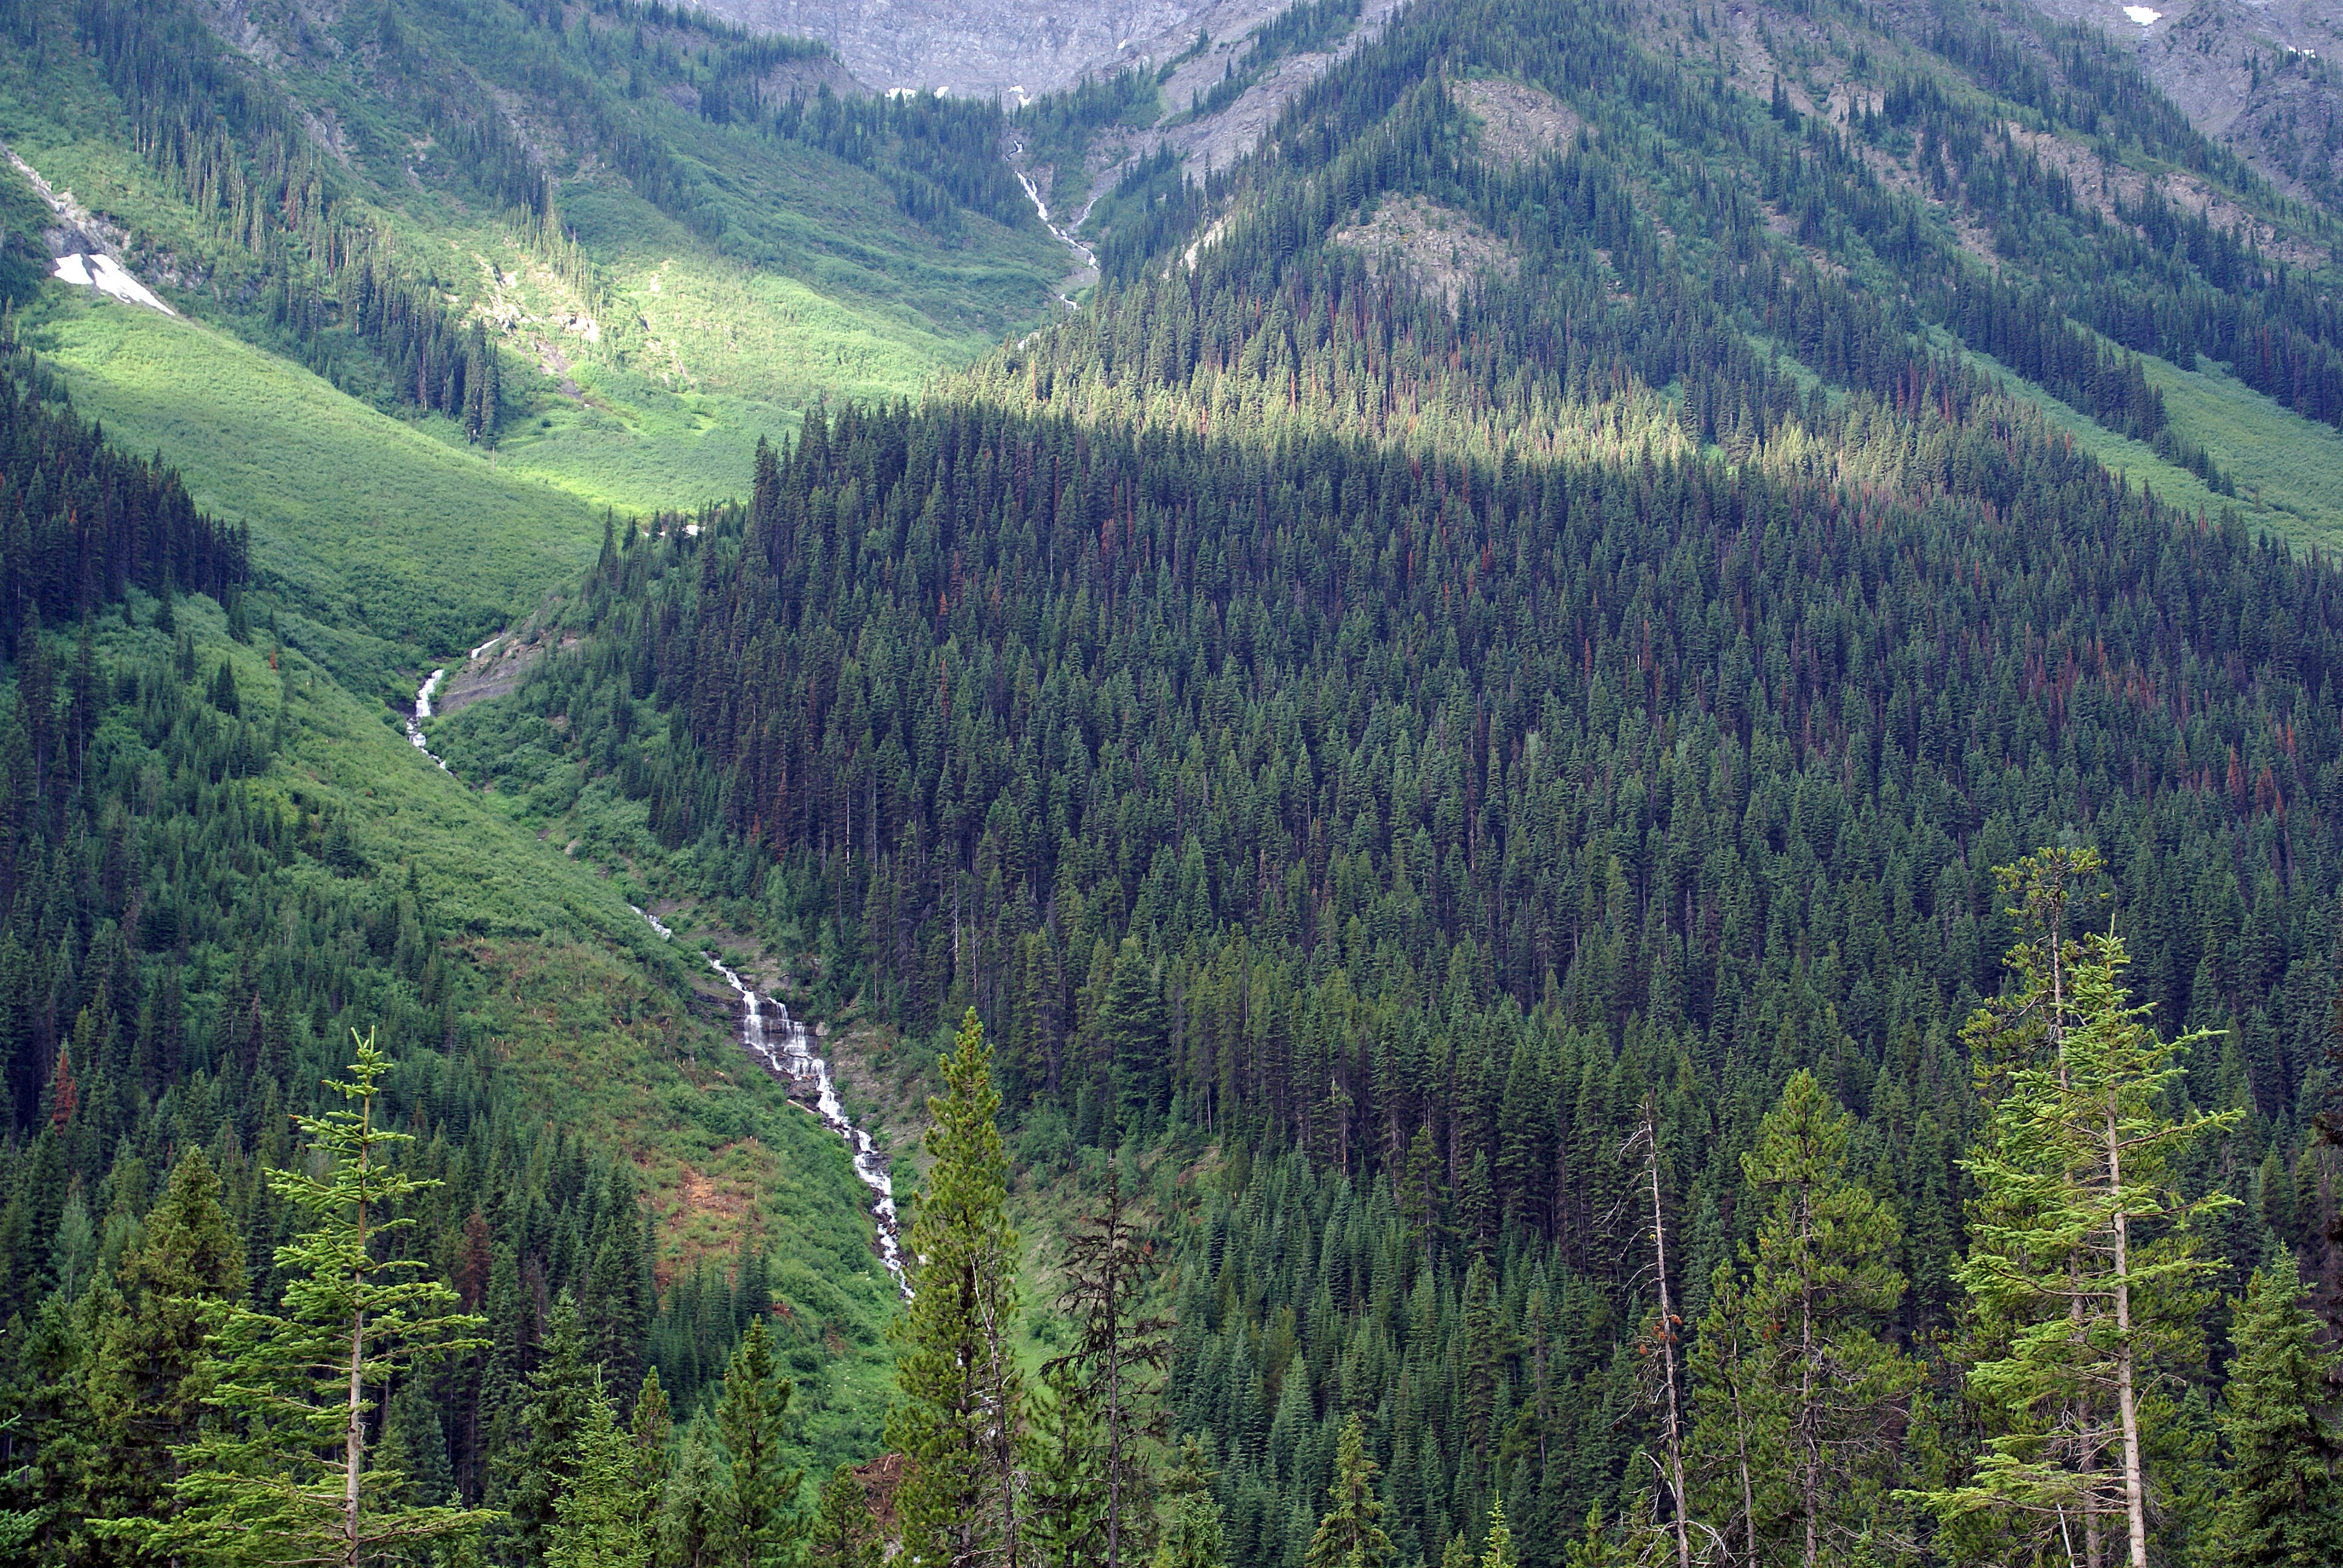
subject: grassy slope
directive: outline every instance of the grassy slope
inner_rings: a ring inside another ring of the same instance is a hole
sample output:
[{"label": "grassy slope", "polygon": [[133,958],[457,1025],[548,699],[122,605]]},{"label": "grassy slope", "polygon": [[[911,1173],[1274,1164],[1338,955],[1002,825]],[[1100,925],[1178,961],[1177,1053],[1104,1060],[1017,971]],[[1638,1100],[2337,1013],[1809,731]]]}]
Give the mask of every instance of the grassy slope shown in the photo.
[{"label": "grassy slope", "polygon": [[305,606],[363,621],[378,635],[437,650],[466,644],[572,576],[599,545],[599,521],[577,498],[498,470],[489,457],[374,410],[302,369],[210,327],[108,302],[86,303],[63,285],[50,285],[50,317],[30,338],[116,441],[139,452],[159,452],[180,468],[199,505],[251,524],[258,567],[292,587]]},{"label": "grassy slope", "polygon": [[[298,652],[285,652],[283,674],[268,669],[265,648],[233,645],[216,608],[202,598],[182,604],[181,624],[196,632],[206,664],[225,653],[236,661],[239,688],[263,721],[291,702],[286,759],[256,786],[265,793],[334,800],[377,875],[413,875],[473,982],[467,1009],[546,1117],[600,1150],[623,1151],[642,1171],[659,1224],[662,1269],[709,1252],[729,1252],[744,1231],[763,1236],[775,1259],[775,1290],[805,1322],[836,1333],[839,1349],[813,1370],[798,1369],[809,1458],[860,1457],[874,1448],[892,1361],[882,1333],[895,1309],[892,1287],[868,1251],[870,1226],[844,1147],[741,1054],[717,1007],[686,1005],[703,972],[638,920],[612,883],[559,853],[431,764],[399,732]],[[107,622],[107,656],[165,651],[162,635]]]},{"label": "grassy slope", "polygon": [[[590,253],[608,309],[593,343],[561,326],[588,303],[518,242],[499,217],[432,183],[377,183],[396,166],[357,153],[346,167],[412,261],[441,276],[468,312],[495,293],[518,314],[505,337],[508,418],[497,467],[565,491],[578,503],[640,512],[731,495],[759,437],[788,433],[816,397],[909,396],[940,367],[964,363],[1044,314],[1063,254],[1049,236],[965,214],[957,236],[939,236],[904,216],[880,178],[810,149],[659,106],[649,112],[684,163],[706,174],[728,220],[720,242],[699,239],[605,172],[563,181],[562,218]],[[133,151],[120,105],[72,44],[71,5],[50,0],[39,47],[0,50],[0,135],[50,179],[130,232],[134,246],[220,267],[232,285],[250,261],[221,247]],[[404,148],[415,133],[339,65],[323,69],[290,52],[274,56],[279,84],[307,106],[329,110],[354,148]],[[182,381],[152,355],[121,380],[96,377],[75,388],[96,413],[134,434],[174,395],[194,403],[216,391],[223,370],[208,361]],[[271,477],[213,464],[206,500],[231,515],[278,513],[289,487]],[[536,567],[526,549],[502,581],[435,611],[429,627],[399,625],[397,611],[375,630],[447,645],[435,628],[469,621]],[[497,35],[466,40],[454,13],[407,21],[451,29],[437,45],[468,53],[491,77],[526,57],[523,36],[500,53]],[[253,331],[226,301],[151,275],[146,279],[179,306],[232,333]],[[364,548],[344,560],[334,536],[309,540],[310,567],[372,583],[386,562]],[[427,420],[413,427],[460,449],[454,429]],[[389,441],[407,414],[393,409],[375,431]],[[413,469],[413,444],[389,460],[395,473]],[[195,476],[198,457],[164,447]],[[533,509],[558,516],[561,503],[539,499]],[[355,10],[343,31],[373,25]]]},{"label": "grassy slope", "polygon": [[[2195,475],[2163,459],[2147,445],[2111,432],[2086,415],[2022,379],[1992,357],[1965,350],[1965,357],[2012,392],[2041,407],[2046,417],[2111,471],[2149,487],[2166,502],[2216,517],[2233,508],[2250,528],[2266,530],[2298,547],[2343,548],[2343,431],[2306,419],[2246,387],[2209,360],[2190,373],[2153,357],[2141,361],[2148,379],[2164,396],[2169,423],[2181,434],[2203,445],[2239,490],[2235,499],[2213,493]],[[1950,346],[1941,333],[1933,335],[1941,346]]]}]

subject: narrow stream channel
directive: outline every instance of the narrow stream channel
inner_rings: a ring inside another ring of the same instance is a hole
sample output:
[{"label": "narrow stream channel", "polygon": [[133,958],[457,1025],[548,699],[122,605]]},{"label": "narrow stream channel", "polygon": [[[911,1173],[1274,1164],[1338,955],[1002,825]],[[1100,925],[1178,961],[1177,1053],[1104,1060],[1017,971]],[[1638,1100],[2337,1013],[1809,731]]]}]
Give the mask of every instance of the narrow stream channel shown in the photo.
[{"label": "narrow stream channel", "polygon": [[[912,1296],[902,1258],[899,1220],[889,1167],[868,1131],[856,1126],[844,1111],[828,1062],[814,1051],[811,1030],[793,1018],[779,999],[760,999],[736,972],[705,951],[701,958],[736,991],[742,1003],[741,1044],[771,1072],[798,1083],[810,1080],[815,1089],[815,1114],[847,1142],[856,1177],[874,1194],[870,1211],[876,1224],[879,1255],[906,1302]],[[421,725],[433,715],[433,700],[447,669],[433,668],[417,689],[406,729],[411,743],[445,772],[449,770],[445,761],[430,751]],[[663,940],[672,940],[673,931],[649,911],[629,905]],[[475,661],[504,638],[501,632],[470,651],[466,663]],[[767,1021],[767,1007],[777,1016],[778,1043]]]},{"label": "narrow stream channel", "polygon": [[[433,761],[444,771],[449,771],[445,761],[430,751],[422,728],[423,722],[434,716],[433,700],[447,673],[445,667],[431,670],[416,693],[411,715],[405,722],[406,732],[412,745]],[[466,664],[476,661],[486,652],[503,640],[505,634],[500,632],[468,652]]]},{"label": "narrow stream channel", "polygon": [[[1049,209],[1032,178],[1012,164],[1011,167],[1045,227],[1081,258],[1082,265],[1096,272],[1099,265],[1091,248],[1076,239],[1069,229],[1060,227],[1051,222]],[[1082,212],[1074,218],[1072,228],[1079,228],[1101,194],[1094,192]],[[1078,301],[1062,292],[1058,297],[1071,308],[1078,308]],[[1021,144],[1010,149],[1011,156],[1021,155],[1023,149]]]},{"label": "narrow stream channel", "polygon": [[[701,953],[704,960],[739,996],[742,1012],[741,1037],[742,1046],[772,1073],[799,1083],[811,1081],[815,1091],[814,1111],[824,1124],[846,1141],[856,1176],[870,1190],[880,1256],[905,1301],[912,1298],[902,1258],[899,1218],[888,1164],[867,1131],[856,1126],[843,1110],[829,1064],[814,1050],[812,1030],[791,1016],[785,1004],[774,998],[760,998],[738,973],[709,953]],[[672,931],[648,910],[635,910],[663,940],[672,940]]]}]

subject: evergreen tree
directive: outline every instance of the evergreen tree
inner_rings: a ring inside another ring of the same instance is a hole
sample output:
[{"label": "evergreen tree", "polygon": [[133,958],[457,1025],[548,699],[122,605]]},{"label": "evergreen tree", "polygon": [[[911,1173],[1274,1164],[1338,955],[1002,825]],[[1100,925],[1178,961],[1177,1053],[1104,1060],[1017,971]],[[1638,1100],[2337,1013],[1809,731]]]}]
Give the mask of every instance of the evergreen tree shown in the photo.
[{"label": "evergreen tree", "polygon": [[990,1078],[991,1050],[972,1008],[960,1024],[953,1052],[941,1061],[946,1091],[928,1101],[932,1122],[927,1143],[936,1158],[916,1205],[908,1251],[917,1261],[914,1299],[900,1323],[897,1382],[901,1397],[888,1419],[888,1442],[905,1456],[908,1471],[896,1498],[905,1551],[918,1563],[967,1568],[1001,1553],[1015,1558],[1020,1530],[1015,1465],[1023,1440],[1023,1394],[1013,1350],[1018,1243],[1005,1216],[1007,1165],[997,1121],[999,1098]]},{"label": "evergreen tree", "polygon": [[1990,1119],[1966,1166],[1980,1190],[1971,1212],[1971,1251],[1957,1271],[1970,1312],[1969,1391],[1994,1423],[1971,1483],[1930,1493],[1926,1502],[1948,1524],[1985,1514],[2045,1543],[2082,1532],[2095,1554],[2107,1522],[2117,1523],[2132,1568],[2148,1568],[2150,1400],[2172,1365],[2194,1359],[2202,1282],[2218,1264],[2197,1254],[2188,1221],[2237,1200],[2217,1191],[2192,1202],[2173,1191],[2172,1161],[2207,1134],[2234,1124],[2237,1116],[2171,1110],[2183,1072],[2177,1053],[2201,1036],[2167,1044],[2150,1029],[2121,982],[2128,957],[2114,935],[2068,936],[2071,900],[2101,866],[2093,850],[2046,849],[1996,872],[2029,933],[2008,953],[2014,988],[1965,1027]]},{"label": "evergreen tree", "polygon": [[517,1418],[520,1439],[498,1454],[494,1462],[498,1483],[495,1495],[506,1512],[508,1522],[503,1533],[516,1560],[528,1564],[542,1561],[558,1515],[558,1501],[577,1473],[578,1438],[594,1397],[597,1373],[588,1362],[584,1328],[574,1302],[566,1292],[554,1302],[541,1362],[528,1375],[528,1395]]},{"label": "evergreen tree", "polygon": [[721,1533],[723,1560],[742,1568],[770,1568],[788,1562],[805,1525],[794,1503],[804,1473],[782,1466],[781,1452],[793,1384],[781,1375],[764,1318],[751,1322],[727,1369],[715,1416],[727,1463]]},{"label": "evergreen tree", "polygon": [[1062,1426],[1053,1452],[1069,1459],[1089,1445],[1073,1441],[1074,1423],[1092,1425],[1104,1444],[1070,1482],[1088,1494],[1096,1526],[1095,1557],[1111,1567],[1146,1553],[1142,1524],[1151,1514],[1141,1439],[1161,1432],[1154,1373],[1170,1356],[1169,1320],[1142,1315],[1139,1306],[1151,1266],[1151,1251],[1123,1202],[1119,1165],[1110,1163],[1103,1205],[1080,1217],[1067,1245],[1060,1307],[1078,1325],[1075,1349],[1045,1367]]},{"label": "evergreen tree", "polygon": [[182,1512],[164,1524],[140,1520],[135,1537],[189,1560],[243,1564],[339,1563],[347,1568],[434,1543],[458,1543],[479,1530],[487,1515],[441,1504],[401,1504],[405,1477],[367,1462],[366,1423],[374,1405],[367,1393],[423,1352],[474,1348],[482,1320],[455,1312],[455,1292],[419,1272],[420,1261],[396,1256],[385,1241],[417,1222],[405,1210],[439,1182],[407,1175],[390,1156],[413,1137],[383,1130],[375,1121],[380,1081],[392,1067],[372,1039],[353,1034],[357,1050],[347,1080],[327,1081],[346,1105],[319,1117],[297,1116],[323,1178],[303,1171],[270,1171],[268,1189],[307,1217],[313,1228],[277,1250],[276,1265],[287,1278],[281,1315],[233,1307],[201,1369],[216,1422],[174,1452],[184,1472],[173,1488]]},{"label": "evergreen tree", "polygon": [[1511,1533],[1506,1523],[1502,1497],[1493,1503],[1484,1552],[1481,1559],[1480,1568],[1519,1568],[1513,1551]]},{"label": "evergreen tree", "polygon": [[244,1300],[243,1248],[221,1204],[221,1184],[201,1148],[191,1150],[174,1169],[163,1198],[146,1217],[141,1241],[125,1255],[117,1277],[122,1298],[98,1331],[87,1387],[92,1469],[83,1477],[80,1508],[91,1519],[162,1518],[169,1512],[168,1493],[176,1473],[171,1452],[192,1442],[209,1387],[202,1374],[219,1313]]},{"label": "evergreen tree", "polygon": [[840,1464],[822,1491],[818,1512],[809,1537],[809,1558],[825,1568],[878,1568],[883,1559],[883,1548],[860,1477],[850,1464]]},{"label": "evergreen tree", "polygon": [[1304,1568],[1382,1568],[1395,1557],[1391,1539],[1379,1523],[1386,1506],[1376,1488],[1380,1467],[1367,1452],[1363,1426],[1355,1412],[1345,1421],[1338,1443],[1334,1479],[1328,1491],[1333,1505],[1323,1516],[1308,1543]]},{"label": "evergreen tree", "polygon": [[1126,935],[1114,957],[1112,970],[1098,1015],[1098,1030],[1111,1066],[1121,1125],[1129,1136],[1142,1137],[1159,1121],[1169,1099],[1167,1027],[1153,968],[1136,938]]},{"label": "evergreen tree", "polygon": [[696,1419],[685,1431],[678,1462],[663,1494],[658,1529],[658,1562],[665,1568],[709,1568],[728,1559],[723,1556],[724,1496],[723,1479],[707,1421]]},{"label": "evergreen tree", "polygon": [[635,1490],[640,1523],[647,1542],[656,1539],[656,1523],[670,1470],[673,1425],[669,1400],[661,1384],[657,1366],[650,1367],[637,1399],[629,1428],[635,1458]]},{"label": "evergreen tree", "polygon": [[1104,1559],[1106,1456],[1100,1440],[1099,1410],[1071,1356],[1044,1364],[1038,1392],[1031,1402],[1028,1452],[1028,1487],[1024,1535],[1028,1549],[1049,1568],[1075,1568]]},{"label": "evergreen tree", "polygon": [[1150,1568],[1224,1568],[1226,1548],[1223,1513],[1212,1488],[1213,1478],[1199,1442],[1192,1436],[1182,1443],[1181,1463],[1165,1481],[1157,1546]]},{"label": "evergreen tree", "polygon": [[2321,1339],[2317,1320],[2302,1304],[2307,1294],[2291,1255],[2255,1272],[2247,1296],[2236,1302],[2231,1334],[2234,1353],[2217,1418],[2228,1468],[2212,1533],[2210,1560],[2247,1568],[2304,1568],[2343,1562],[2343,1437],[2335,1425],[2338,1356]]},{"label": "evergreen tree", "polygon": [[618,1422],[613,1406],[598,1376],[591,1385],[574,1440],[570,1479],[555,1502],[556,1521],[548,1534],[544,1560],[548,1568],[645,1568],[650,1558],[638,1484],[638,1454],[632,1435]]},{"label": "evergreen tree", "polygon": [[1854,1119],[1835,1106],[1810,1071],[1793,1075],[1741,1164],[1755,1197],[1765,1204],[1747,1284],[1720,1279],[1703,1333],[1719,1338],[1695,1353],[1694,1442],[1712,1457],[1710,1492],[1740,1518],[1746,1561],[1843,1562],[1860,1556],[1878,1535],[1872,1510],[1895,1475],[1902,1401],[1916,1382],[1917,1371],[1880,1337],[1903,1293],[1904,1281],[1891,1263],[1901,1241],[1895,1218],[1845,1170]]}]

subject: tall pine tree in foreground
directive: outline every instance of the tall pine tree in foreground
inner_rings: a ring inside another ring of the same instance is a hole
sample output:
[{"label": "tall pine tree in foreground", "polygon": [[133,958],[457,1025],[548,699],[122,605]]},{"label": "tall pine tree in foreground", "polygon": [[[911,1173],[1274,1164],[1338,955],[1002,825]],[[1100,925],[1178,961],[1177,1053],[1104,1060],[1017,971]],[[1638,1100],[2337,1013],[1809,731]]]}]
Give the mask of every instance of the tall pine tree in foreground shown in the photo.
[{"label": "tall pine tree in foreground", "polygon": [[215,1416],[201,1435],[174,1451],[186,1473],[174,1485],[183,1513],[166,1523],[131,1522],[125,1532],[180,1561],[239,1565],[339,1564],[345,1568],[423,1554],[475,1535],[489,1516],[479,1511],[405,1502],[406,1476],[369,1462],[367,1432],[377,1389],[420,1353],[475,1348],[483,1320],[456,1312],[457,1292],[424,1273],[421,1261],[397,1256],[388,1239],[415,1223],[405,1212],[415,1198],[440,1184],[406,1175],[389,1156],[412,1136],[383,1130],[375,1121],[380,1083],[392,1066],[373,1040],[353,1034],[357,1050],[346,1081],[327,1081],[346,1104],[322,1116],[295,1119],[310,1141],[308,1169],[268,1172],[270,1190],[309,1219],[310,1230],[276,1250],[276,1267],[288,1277],[280,1313],[231,1308],[202,1371]]},{"label": "tall pine tree in foreground", "polygon": [[715,1415],[728,1464],[721,1539],[724,1561],[739,1568],[762,1568],[788,1562],[805,1527],[794,1503],[804,1476],[802,1471],[785,1466],[781,1455],[787,1413],[795,1389],[781,1374],[765,1318],[751,1322],[728,1367]]},{"label": "tall pine tree in foreground", "polygon": [[2213,1560],[2237,1568],[2309,1568],[2343,1563],[2343,1437],[2335,1425],[2338,1356],[2319,1339],[2318,1320],[2302,1305],[2307,1293],[2291,1255],[2254,1273],[2248,1294],[2237,1303],[2231,1338],[2236,1352],[2221,1402],[2218,1424],[2229,1467],[2213,1532]]},{"label": "tall pine tree in foreground", "polygon": [[1877,1509],[1894,1479],[1905,1400],[1917,1372],[1882,1335],[1905,1286],[1892,1261],[1900,1238],[1895,1217],[1845,1169],[1854,1124],[1809,1071],[1794,1074],[1741,1163],[1755,1197],[1765,1205],[1748,1281],[1721,1277],[1694,1354],[1694,1446],[1706,1462],[1702,1515],[1735,1522],[1724,1533],[1745,1562],[1820,1563],[1858,1561],[1871,1551],[1877,1533]]},{"label": "tall pine tree in foreground", "polygon": [[899,1328],[898,1403],[889,1417],[887,1439],[907,1460],[907,1473],[897,1497],[905,1554],[925,1568],[1019,1561],[1018,1459],[1023,1435],[1023,1390],[1011,1337],[1017,1312],[1017,1238],[1006,1217],[1007,1162],[996,1119],[1000,1102],[990,1074],[991,1049],[971,1007],[941,1068],[947,1090],[929,1101],[932,1122],[927,1143],[935,1159],[915,1208],[910,1244],[916,1295]]},{"label": "tall pine tree in foreground", "polygon": [[2051,849],[1996,871],[2030,931],[2008,954],[2015,986],[1964,1029],[1990,1119],[1966,1165],[1979,1190],[1971,1210],[1971,1249],[1957,1275],[1967,1299],[1966,1386],[1990,1432],[1970,1483],[1934,1492],[1926,1498],[1959,1547],[1979,1548],[1978,1528],[2006,1532],[2022,1549],[2073,1550],[2095,1563],[2111,1555],[2150,1568],[2150,1516],[2157,1509],[2145,1423],[2172,1374],[2202,1353],[2197,1324],[2213,1261],[2199,1255],[2190,1221],[2236,1200],[2218,1193],[2190,1201],[2175,1191],[2172,1163],[2203,1136],[2234,1124],[2235,1114],[2206,1115],[2185,1106],[2178,1052],[2198,1038],[2163,1041],[2121,983],[2127,954],[2114,934],[2069,935],[2075,900],[2102,869],[2096,851]]}]

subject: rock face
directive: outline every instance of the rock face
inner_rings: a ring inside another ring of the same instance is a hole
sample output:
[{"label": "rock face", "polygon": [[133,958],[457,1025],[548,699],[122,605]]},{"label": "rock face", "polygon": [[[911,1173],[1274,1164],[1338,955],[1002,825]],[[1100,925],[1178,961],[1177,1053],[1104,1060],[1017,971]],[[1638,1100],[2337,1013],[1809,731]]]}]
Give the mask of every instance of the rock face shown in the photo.
[{"label": "rock face", "polygon": [[2327,57],[2343,55],[2343,0],[2034,0],[2043,11],[2060,20],[2091,25],[2136,51],[2145,73],[2208,138],[2233,150],[2284,190],[2343,206],[2343,148],[2331,127],[2343,122],[2343,87]]},{"label": "rock face", "polygon": [[1280,7],[1252,0],[696,0],[706,11],[759,31],[809,36],[830,44],[860,81],[876,90],[941,87],[960,95],[1016,97],[1041,94],[1118,62],[1166,59],[1181,52],[1202,26],[1219,35],[1240,15],[1246,28]]}]

